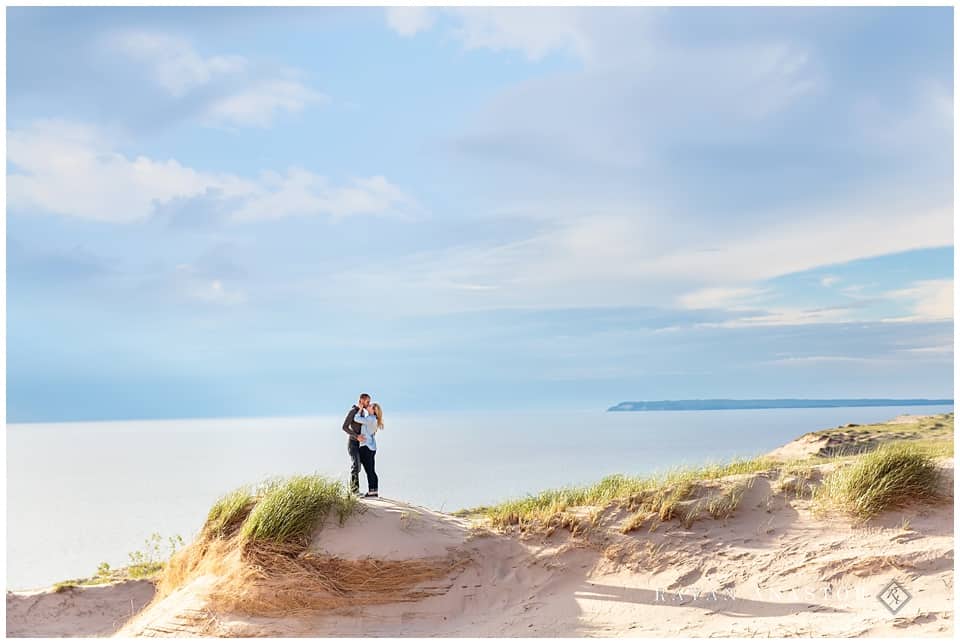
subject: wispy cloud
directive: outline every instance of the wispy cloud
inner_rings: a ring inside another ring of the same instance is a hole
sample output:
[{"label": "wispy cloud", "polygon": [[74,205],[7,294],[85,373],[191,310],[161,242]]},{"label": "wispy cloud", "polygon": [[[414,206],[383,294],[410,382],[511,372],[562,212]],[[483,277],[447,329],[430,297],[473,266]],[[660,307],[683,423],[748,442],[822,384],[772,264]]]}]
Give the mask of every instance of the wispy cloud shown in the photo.
[{"label": "wispy cloud", "polygon": [[767,364],[773,364],[786,366],[795,365],[828,365],[834,363],[871,364],[883,361],[883,359],[877,358],[854,356],[832,355],[816,355],[812,356],[801,356],[780,358],[768,361]]},{"label": "wispy cloud", "polygon": [[8,135],[8,160],[12,168],[7,180],[9,204],[16,209],[32,208],[68,216],[104,221],[125,222],[143,221],[156,212],[158,207],[177,201],[203,199],[221,202],[226,219],[241,220],[323,215],[338,217],[389,213],[405,209],[412,212],[416,202],[384,177],[379,175],[353,179],[344,185],[335,185],[325,177],[300,168],[292,168],[282,174],[268,170],[253,179],[227,173],[213,173],[196,170],[172,159],[158,160],[143,156],[129,157],[114,150],[112,138],[95,127],[63,121],[38,121],[23,129],[11,130]]},{"label": "wispy cloud", "polygon": [[589,55],[589,44],[587,36],[581,28],[583,10],[576,8],[553,8],[547,12],[537,8],[483,8],[479,7],[463,8],[392,7],[385,10],[387,25],[402,36],[411,36],[431,28],[437,21],[438,14],[443,13],[454,23],[450,33],[461,42],[465,49],[489,49],[494,51],[513,50],[522,52],[529,60],[538,60],[557,50],[568,50],[581,57]]},{"label": "wispy cloud", "polygon": [[302,216],[320,213],[338,217],[392,213],[410,213],[417,209],[416,202],[399,188],[382,176],[355,179],[344,185],[332,185],[327,178],[299,168],[292,168],[282,175],[272,172],[262,174],[258,185],[245,202],[232,214],[236,220],[271,219],[293,216]]},{"label": "wispy cloud", "polygon": [[255,68],[246,57],[238,55],[202,56],[188,39],[178,36],[159,32],[132,30],[110,33],[103,37],[102,46],[108,50],[117,53],[146,68],[148,77],[174,99],[182,99],[205,91],[210,95],[203,100],[201,120],[207,124],[247,127],[269,127],[280,112],[296,113],[311,105],[327,103],[328,99],[324,94],[309,87],[299,79],[296,70],[286,69],[275,70],[266,76]]},{"label": "wispy cloud", "polygon": [[428,30],[433,24],[435,20],[435,9],[428,7],[406,6],[404,7],[389,7],[385,8],[387,21],[390,28],[402,36],[412,36],[423,30]]},{"label": "wispy cloud", "polygon": [[731,308],[740,307],[761,295],[768,293],[770,290],[753,287],[714,287],[699,290],[679,296],[676,301],[681,307],[689,309]]},{"label": "wispy cloud", "polygon": [[207,109],[205,119],[212,124],[224,123],[229,125],[267,127],[271,125],[277,113],[285,111],[289,113],[299,112],[309,105],[329,102],[326,96],[309,88],[297,80],[291,79],[275,79],[255,82],[236,92],[213,100]]},{"label": "wispy cloud", "polygon": [[940,280],[923,280],[915,282],[909,287],[886,292],[883,296],[891,299],[907,301],[913,314],[899,319],[914,321],[941,320],[953,319],[953,279],[942,279]]},{"label": "wispy cloud", "polygon": [[146,66],[153,81],[174,96],[179,97],[194,89],[208,84],[220,78],[239,75],[248,70],[248,61],[244,56],[230,55],[201,56],[187,39],[169,34],[143,31],[125,31],[110,34],[104,38],[104,46]]}]

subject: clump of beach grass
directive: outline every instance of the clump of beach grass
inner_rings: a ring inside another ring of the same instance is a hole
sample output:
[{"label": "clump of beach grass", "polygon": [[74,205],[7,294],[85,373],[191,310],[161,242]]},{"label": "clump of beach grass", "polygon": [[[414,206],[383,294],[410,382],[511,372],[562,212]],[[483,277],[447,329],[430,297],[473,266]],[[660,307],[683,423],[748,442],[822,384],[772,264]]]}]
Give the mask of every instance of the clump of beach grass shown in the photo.
[{"label": "clump of beach grass", "polygon": [[459,516],[484,518],[491,526],[502,529],[517,525],[521,530],[542,529],[551,530],[566,523],[564,516],[570,508],[589,506],[604,508],[613,503],[635,513],[637,527],[648,517],[654,516],[661,522],[676,518],[690,520],[690,513],[684,504],[702,491],[699,482],[719,479],[729,476],[765,471],[777,466],[777,462],[764,457],[734,459],[728,462],[674,468],[663,473],[645,476],[610,475],[591,485],[552,489],[494,505],[466,509],[453,513]]},{"label": "clump of beach grass", "polygon": [[628,534],[641,528],[646,520],[651,517],[646,512],[638,511],[632,514],[623,524],[620,529],[621,534]]},{"label": "clump of beach grass", "polygon": [[739,506],[745,492],[752,484],[754,479],[752,478],[745,481],[737,481],[724,490],[719,494],[711,497],[707,503],[707,511],[712,518],[717,519],[726,519],[730,517]]},{"label": "clump of beach grass", "polygon": [[939,471],[931,456],[923,449],[905,442],[897,442],[884,445],[838,468],[824,479],[822,484],[814,491],[814,499],[820,509],[839,508],[861,519],[868,519],[890,509],[901,507],[912,502],[934,502],[940,499],[939,486]]},{"label": "clump of beach grass", "polygon": [[411,601],[442,592],[446,587],[439,581],[466,563],[462,556],[430,560],[392,561],[367,558],[351,561],[311,551],[309,547],[313,531],[333,513],[341,523],[363,507],[341,482],[318,475],[298,475],[285,478],[272,478],[252,487],[242,487],[219,498],[211,508],[197,541],[174,557],[166,568],[158,586],[156,601],[199,575],[212,574],[218,579],[209,594],[212,608],[227,611],[242,611],[262,615],[292,614],[300,611],[340,609],[355,605]]},{"label": "clump of beach grass", "polygon": [[234,534],[246,519],[256,502],[256,497],[249,487],[241,487],[221,497],[211,506],[205,523],[203,527],[203,533],[210,537],[221,538]]},{"label": "clump of beach grass", "polygon": [[[268,486],[249,512],[240,529],[243,540],[282,542],[297,542],[309,539],[311,532],[331,511],[336,512],[341,523],[357,508],[358,504],[356,497],[348,493],[341,482],[317,475],[298,475]],[[243,497],[238,495],[227,500],[223,505],[226,509],[237,512]]]},{"label": "clump of beach grass", "polygon": [[786,465],[780,470],[776,485],[778,492],[785,494],[791,494],[796,498],[800,498],[806,493],[812,493],[813,487],[812,481],[815,475],[816,470],[811,464],[794,464],[792,465]]}]

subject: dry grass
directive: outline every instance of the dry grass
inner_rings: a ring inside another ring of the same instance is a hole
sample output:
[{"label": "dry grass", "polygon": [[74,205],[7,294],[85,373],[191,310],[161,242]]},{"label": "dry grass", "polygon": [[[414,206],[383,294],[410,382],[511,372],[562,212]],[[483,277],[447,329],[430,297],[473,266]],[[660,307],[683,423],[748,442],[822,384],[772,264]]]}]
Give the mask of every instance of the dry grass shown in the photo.
[{"label": "dry grass", "polygon": [[745,481],[736,481],[721,493],[710,498],[707,504],[707,512],[714,519],[727,519],[732,515],[739,505],[745,492],[752,484],[755,479],[751,478]]},{"label": "dry grass", "polygon": [[644,477],[617,475],[609,476],[590,486],[553,489],[519,499],[510,500],[493,506],[486,506],[458,511],[455,515],[483,519],[492,527],[502,529],[517,527],[523,531],[552,531],[565,523],[584,528],[563,516],[573,508],[587,506],[606,508],[612,505],[654,514],[661,522],[679,518],[684,502],[692,499],[701,489],[697,482],[716,480],[727,476],[764,471],[776,466],[777,462],[761,457],[748,459],[736,459],[726,463],[711,463],[695,467],[679,467],[661,474]]},{"label": "dry grass", "polygon": [[447,587],[440,582],[466,563],[464,559],[449,559],[394,561],[367,559],[355,561],[336,558],[307,551],[297,544],[269,542],[249,542],[239,546],[242,552],[239,565],[232,567],[219,580],[210,597],[212,608],[227,612],[238,611],[259,615],[283,615],[312,610],[334,610],[355,606],[414,601],[446,591]]},{"label": "dry grass", "polygon": [[239,488],[217,500],[210,510],[202,531],[210,536],[222,538],[236,533],[252,510],[257,500],[253,493],[247,488]]},{"label": "dry grass", "polygon": [[620,529],[621,534],[628,534],[641,528],[650,515],[643,511],[637,511],[630,516],[623,524]]},{"label": "dry grass", "polygon": [[800,465],[786,466],[780,470],[776,485],[777,491],[786,495],[792,495],[796,498],[801,498],[806,492],[812,492],[813,487],[812,482],[816,474],[815,468],[811,465],[799,464]]},{"label": "dry grass", "polygon": [[255,615],[280,615],[313,610],[337,610],[353,606],[412,601],[446,591],[441,581],[468,561],[463,556],[432,560],[388,561],[369,558],[355,561],[341,559],[309,551],[311,533],[330,512],[336,512],[341,521],[358,507],[340,484],[315,476],[297,476],[266,482],[253,491],[243,488],[226,495],[215,503],[197,540],[170,558],[159,581],[156,602],[200,575],[213,575],[216,579],[208,598],[212,610],[229,612],[237,611]]},{"label": "dry grass", "polygon": [[904,441],[884,445],[833,471],[814,492],[814,499],[821,511],[838,508],[862,519],[867,519],[887,510],[897,508],[913,502],[934,502],[940,500],[939,485],[939,471],[932,459],[924,450]]}]

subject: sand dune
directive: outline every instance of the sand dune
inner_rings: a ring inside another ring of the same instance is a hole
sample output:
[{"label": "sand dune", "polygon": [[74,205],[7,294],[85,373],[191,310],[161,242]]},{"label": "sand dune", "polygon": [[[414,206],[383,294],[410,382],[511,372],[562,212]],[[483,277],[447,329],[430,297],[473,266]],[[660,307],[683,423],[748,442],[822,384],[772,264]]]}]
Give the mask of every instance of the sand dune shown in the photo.
[{"label": "sand dune", "polygon": [[[210,598],[219,581],[216,574],[202,574],[149,605],[116,632],[122,636],[883,636],[953,636],[953,502],[892,510],[858,526],[848,516],[815,514],[810,501],[786,490],[777,471],[735,476],[750,485],[731,518],[699,520],[686,527],[676,520],[622,534],[629,512],[617,507],[575,509],[579,514],[598,518],[594,526],[575,535],[564,529],[545,535],[492,532],[463,519],[394,500],[363,500],[366,511],[350,516],[342,526],[332,519],[315,530],[309,552],[365,566],[381,562],[465,562],[434,585],[434,594],[411,601],[373,605],[358,603],[331,610],[268,616],[216,611]],[[97,604],[95,588],[72,591],[65,604],[49,593],[33,600],[8,594],[8,634],[104,634],[116,630],[127,595],[147,601],[143,585],[113,586],[107,603]],[[893,580],[913,596],[894,616],[876,596]],[[953,494],[953,459],[940,458],[944,494]],[[814,482],[832,466],[826,463],[815,467]]]},{"label": "sand dune", "polygon": [[[471,564],[446,581],[446,593],[413,603],[361,606],[334,614],[305,614],[270,618],[206,611],[204,594],[215,580],[206,578],[144,611],[121,630],[120,635],[341,636],[755,636],[952,635],[953,544],[951,507],[910,508],[885,515],[865,526],[856,527],[846,518],[813,516],[808,502],[777,492],[772,480],[757,476],[736,515],[728,521],[701,521],[686,529],[675,523],[665,524],[652,533],[642,530],[624,536],[617,531],[626,514],[615,510],[605,513],[597,530],[578,539],[561,530],[549,538],[476,532],[465,521],[393,500],[367,501],[369,512],[350,519],[344,527],[328,526],[317,533],[313,547],[341,557],[364,556],[422,558],[469,554]],[[891,580],[897,580],[914,598],[894,617],[876,596]],[[940,463],[952,476],[952,462]]]},{"label": "sand dune", "polygon": [[125,581],[112,584],[67,588],[60,591],[46,590],[27,592],[7,592],[7,637],[76,637],[107,636],[116,632],[123,624],[150,602],[154,595],[154,585],[148,581]]}]

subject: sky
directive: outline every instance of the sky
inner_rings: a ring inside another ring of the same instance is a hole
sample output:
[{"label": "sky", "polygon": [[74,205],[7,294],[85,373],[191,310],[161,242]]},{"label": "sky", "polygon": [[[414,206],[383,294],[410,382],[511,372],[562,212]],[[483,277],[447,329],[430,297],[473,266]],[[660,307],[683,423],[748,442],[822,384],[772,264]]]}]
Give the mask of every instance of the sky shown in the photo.
[{"label": "sky", "polygon": [[952,8],[81,8],[28,7],[7,9],[7,412],[10,422],[230,416],[292,416],[340,412],[364,389],[393,411],[602,409],[624,400],[793,397],[949,397],[953,396]]}]

